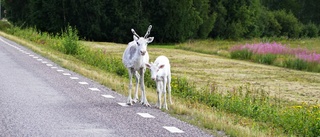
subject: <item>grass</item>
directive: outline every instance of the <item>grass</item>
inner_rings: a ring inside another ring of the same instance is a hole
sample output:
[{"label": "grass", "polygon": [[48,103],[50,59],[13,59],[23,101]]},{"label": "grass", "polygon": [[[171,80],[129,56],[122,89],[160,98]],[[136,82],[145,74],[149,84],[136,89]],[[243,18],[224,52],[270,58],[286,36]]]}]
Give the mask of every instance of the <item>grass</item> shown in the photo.
[{"label": "grass", "polygon": [[[153,61],[158,55],[166,55],[170,60],[172,65],[173,81],[172,83],[175,105],[169,107],[169,113],[179,118],[205,129],[214,134],[218,134],[217,130],[224,130],[228,135],[235,136],[266,136],[303,135],[307,132],[310,133],[319,133],[311,128],[317,122],[318,110],[314,105],[306,105],[309,104],[316,104],[319,97],[317,93],[320,89],[318,85],[320,79],[319,74],[315,73],[304,72],[269,66],[262,65],[244,61],[231,60],[220,56],[204,54],[175,49],[170,46],[156,45],[158,46],[149,46],[148,50],[151,56],[150,61]],[[47,35],[38,37],[46,41],[33,39],[31,43],[13,36],[1,33],[2,35],[15,40],[44,55],[70,69],[102,83],[118,92],[126,95],[128,81],[126,77],[126,73],[120,60],[126,45],[112,43],[90,42],[80,42],[81,47],[77,55],[67,55],[61,50],[63,46],[60,42],[58,35],[50,39],[56,39],[48,42]],[[151,103],[155,103],[156,95],[151,83],[149,83],[148,94],[148,98]],[[226,44],[219,47],[220,51],[227,47]],[[301,120],[308,120],[305,125],[300,124]],[[284,115],[278,115],[284,111],[289,112]],[[305,114],[311,115],[304,118]],[[51,45],[44,43],[55,43]],[[273,119],[269,122],[265,122],[270,119]],[[32,35],[32,31],[27,32]],[[148,83],[149,77],[146,77]]]}]

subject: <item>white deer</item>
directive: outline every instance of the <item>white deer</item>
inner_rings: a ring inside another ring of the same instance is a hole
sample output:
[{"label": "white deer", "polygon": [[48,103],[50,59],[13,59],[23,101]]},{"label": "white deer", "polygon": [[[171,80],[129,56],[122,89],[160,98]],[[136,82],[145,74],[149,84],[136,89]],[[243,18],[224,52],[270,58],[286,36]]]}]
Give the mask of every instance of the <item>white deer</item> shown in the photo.
[{"label": "white deer", "polygon": [[164,56],[160,56],[158,57],[157,57],[154,63],[146,63],[146,66],[150,69],[151,75],[151,79],[155,81],[156,83],[157,88],[158,100],[156,107],[159,107],[157,108],[161,109],[161,95],[163,92],[164,96],[164,107],[167,111],[168,110],[166,98],[166,90],[168,87],[168,92],[170,104],[172,104],[171,95],[171,84],[170,86],[171,80],[171,67],[168,58]]},{"label": "white deer", "polygon": [[[145,64],[149,62],[149,56],[147,50],[147,45],[153,41],[154,37],[149,37],[152,26],[150,25],[144,37],[140,37],[135,31],[136,30],[132,29],[131,30],[133,34],[133,38],[134,40],[128,43],[128,45],[123,54],[122,61],[125,66],[128,70],[130,83],[129,84],[129,95],[127,100],[127,104],[130,105],[137,102],[138,100],[138,91],[139,79],[140,81],[140,87],[142,92],[141,95],[141,104],[142,104],[149,107],[150,105],[147,100],[146,95],[144,81],[144,74],[146,70],[146,68]],[[135,74],[136,80],[135,96],[133,100],[132,100],[131,96],[132,84],[132,75]]]}]

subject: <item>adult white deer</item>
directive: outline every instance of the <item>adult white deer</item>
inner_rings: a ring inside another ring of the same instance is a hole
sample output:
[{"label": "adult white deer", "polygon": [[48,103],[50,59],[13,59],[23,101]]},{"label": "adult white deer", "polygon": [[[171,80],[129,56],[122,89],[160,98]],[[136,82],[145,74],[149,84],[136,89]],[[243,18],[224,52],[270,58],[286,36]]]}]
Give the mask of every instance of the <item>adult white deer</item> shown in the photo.
[{"label": "adult white deer", "polygon": [[[147,100],[146,95],[144,81],[144,74],[146,70],[146,65],[144,64],[149,62],[149,56],[147,50],[147,45],[153,41],[154,37],[148,37],[152,28],[152,25],[150,25],[144,37],[140,37],[132,28],[131,30],[133,34],[133,38],[134,40],[128,43],[128,45],[123,54],[122,61],[125,66],[128,70],[130,83],[129,84],[129,95],[127,100],[127,104],[130,105],[137,102],[138,100],[138,91],[139,79],[140,81],[140,87],[142,92],[141,95],[141,104],[145,105],[146,106],[150,106],[150,105]],[[136,80],[135,98],[132,100],[131,96],[132,84],[132,75],[135,74]]]}]

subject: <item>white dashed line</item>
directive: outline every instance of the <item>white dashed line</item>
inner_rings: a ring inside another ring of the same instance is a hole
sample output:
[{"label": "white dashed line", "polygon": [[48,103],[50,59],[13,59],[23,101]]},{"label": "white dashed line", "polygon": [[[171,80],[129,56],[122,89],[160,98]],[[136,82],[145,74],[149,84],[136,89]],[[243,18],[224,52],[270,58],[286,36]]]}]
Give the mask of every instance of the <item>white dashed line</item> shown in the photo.
[{"label": "white dashed line", "polygon": [[40,58],[35,56],[32,58],[38,59],[36,58]]},{"label": "white dashed line", "polygon": [[79,84],[85,85],[89,84],[86,82],[79,82]]},{"label": "white dashed line", "polygon": [[71,77],[69,78],[75,80],[76,79],[80,79],[77,77]]},{"label": "white dashed line", "polygon": [[101,91],[97,88],[89,88],[90,90],[95,91]]},{"label": "white dashed line", "polygon": [[175,127],[169,126],[163,126],[163,128],[167,129],[169,132],[174,133],[183,133],[185,132]]},{"label": "white dashed line", "polygon": [[142,117],[147,118],[156,118],[148,113],[136,113]]},{"label": "white dashed line", "polygon": [[72,75],[69,73],[63,73],[63,75],[68,76]]},{"label": "white dashed line", "polygon": [[45,64],[49,62],[44,61],[41,63]]},{"label": "white dashed line", "polygon": [[31,53],[26,52],[25,54],[29,55]]},{"label": "white dashed line", "polygon": [[52,67],[54,65],[50,64],[46,64],[47,66]]},{"label": "white dashed line", "polygon": [[125,103],[117,103],[120,105],[124,107],[129,106]]},{"label": "white dashed line", "polygon": [[30,55],[28,56],[33,57],[35,55]]},{"label": "white dashed line", "polygon": [[57,67],[50,67],[53,69],[57,69]]},{"label": "white dashed line", "polygon": [[110,95],[102,95],[103,97],[108,98],[116,98]]},{"label": "white dashed line", "polygon": [[63,72],[63,70],[56,70],[59,72]]},{"label": "white dashed line", "polygon": [[42,59],[37,59],[38,61],[42,61]]}]

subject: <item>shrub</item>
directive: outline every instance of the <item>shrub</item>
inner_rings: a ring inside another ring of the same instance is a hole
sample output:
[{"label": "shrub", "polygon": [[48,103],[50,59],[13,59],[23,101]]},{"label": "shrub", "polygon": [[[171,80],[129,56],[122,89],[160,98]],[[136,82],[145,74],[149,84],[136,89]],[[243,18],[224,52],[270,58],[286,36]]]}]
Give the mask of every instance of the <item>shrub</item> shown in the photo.
[{"label": "shrub", "polygon": [[286,59],[283,64],[284,64],[284,67],[298,70],[307,70],[308,63],[305,61],[301,59],[292,59],[288,58],[290,59]]},{"label": "shrub", "polygon": [[62,33],[62,39],[63,37],[62,43],[65,49],[64,53],[69,54],[73,55],[77,54],[79,48],[79,44],[78,42],[79,38],[78,36],[78,32],[77,30],[72,28],[73,27],[69,26],[64,30],[66,31]]},{"label": "shrub", "polygon": [[309,22],[309,23],[303,26],[302,35],[303,37],[307,37],[311,38],[314,37],[318,37],[319,29],[314,23]]},{"label": "shrub", "polygon": [[7,21],[0,21],[0,30],[5,31],[8,29],[9,29],[13,26]]},{"label": "shrub", "polygon": [[280,24],[281,28],[281,36],[285,36],[291,38],[298,38],[302,30],[302,26],[301,24],[295,16],[290,12],[288,13],[283,10],[279,10],[281,11],[276,11],[275,10],[274,15],[278,23]]},{"label": "shrub", "polygon": [[277,57],[277,55],[273,54],[258,54],[254,55],[254,61],[259,63],[264,64],[270,65],[273,64]]},{"label": "shrub", "polygon": [[234,59],[235,59],[250,60],[253,54],[252,52],[247,49],[242,49],[244,50],[236,50],[231,52],[230,55],[231,53],[231,58]]}]

